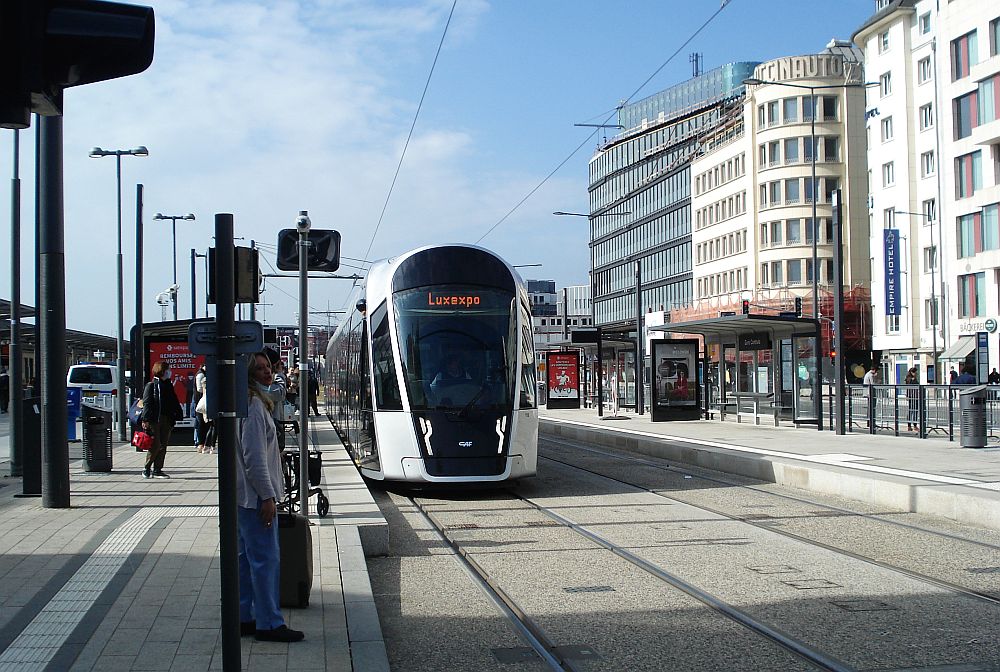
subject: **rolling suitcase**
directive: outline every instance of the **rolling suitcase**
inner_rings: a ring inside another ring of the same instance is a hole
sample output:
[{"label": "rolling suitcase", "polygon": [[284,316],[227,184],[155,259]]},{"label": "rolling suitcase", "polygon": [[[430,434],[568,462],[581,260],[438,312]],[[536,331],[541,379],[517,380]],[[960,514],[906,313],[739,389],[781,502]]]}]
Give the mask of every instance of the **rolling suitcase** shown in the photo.
[{"label": "rolling suitcase", "polygon": [[311,529],[307,518],[298,513],[278,513],[278,532],[280,552],[280,606],[285,607],[303,608],[308,607],[313,578],[313,559]]}]

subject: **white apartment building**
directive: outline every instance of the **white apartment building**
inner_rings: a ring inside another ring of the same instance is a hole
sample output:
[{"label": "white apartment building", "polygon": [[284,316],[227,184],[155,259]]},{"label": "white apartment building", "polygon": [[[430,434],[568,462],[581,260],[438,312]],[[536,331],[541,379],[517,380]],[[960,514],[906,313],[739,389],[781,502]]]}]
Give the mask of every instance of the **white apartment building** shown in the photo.
[{"label": "white apartment building", "polygon": [[[702,154],[692,163],[692,191],[695,305],[695,317],[706,317],[713,309],[734,310],[742,298],[781,309],[792,309],[795,297],[803,297],[803,314],[812,315],[813,255],[813,231],[818,230],[816,253],[821,314],[832,318],[832,192],[841,188],[843,195],[845,285],[867,285],[870,279],[865,172],[864,97],[858,53],[832,44],[824,53],[777,59],[757,66],[747,90],[740,118],[734,119],[702,138]],[[814,196],[817,227],[813,226]],[[813,97],[817,114],[813,124]],[[813,183],[814,155],[816,179]]]},{"label": "white apartment building", "polygon": [[[900,382],[908,366],[919,365],[922,381],[944,381],[946,370],[972,361],[976,332],[989,332],[990,366],[997,366],[997,321],[1000,316],[1000,121],[1000,56],[1000,5],[986,0],[877,0],[875,14],[854,34],[854,42],[864,50],[866,78],[879,84],[868,93],[868,133],[873,321],[873,349],[880,350],[891,371],[889,382]],[[928,369],[937,358],[937,372]]]},{"label": "white apartment building", "polygon": [[532,314],[533,339],[535,350],[542,351],[557,347],[570,341],[570,332],[583,328],[594,328],[591,312],[591,291],[589,285],[563,287],[554,291],[555,299],[552,305],[553,310],[543,314]]}]

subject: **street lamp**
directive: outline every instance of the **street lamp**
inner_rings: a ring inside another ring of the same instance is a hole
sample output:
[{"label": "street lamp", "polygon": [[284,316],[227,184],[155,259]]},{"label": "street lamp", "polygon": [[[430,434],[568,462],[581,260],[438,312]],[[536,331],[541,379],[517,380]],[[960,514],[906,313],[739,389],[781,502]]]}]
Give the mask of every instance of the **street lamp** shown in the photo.
[{"label": "street lamp", "polygon": [[938,375],[937,356],[938,352],[937,343],[937,334],[939,318],[936,291],[935,269],[938,262],[939,250],[934,241],[934,233],[933,229],[935,220],[934,214],[906,211],[895,209],[895,213],[926,218],[930,227],[930,236],[932,248],[934,250],[930,265],[931,273],[931,289],[930,300],[931,304],[932,352],[933,377],[930,382],[937,385]]},{"label": "street lamp", "polygon": [[[594,264],[593,252],[591,252],[591,268],[590,272],[591,284],[591,323],[597,330],[597,357],[598,363],[596,372],[598,403],[598,416],[603,418],[603,366],[601,330],[596,321],[596,274]],[[561,216],[586,217],[589,224],[599,217],[625,217],[631,215],[632,211],[619,211],[590,214],[584,213],[560,211],[555,211],[552,215]],[[641,364],[637,357],[636,367],[637,395],[637,410],[640,393],[638,385],[640,380]],[[637,342],[641,341],[641,308],[637,312]],[[591,229],[591,248],[593,248],[593,241],[596,237]],[[637,294],[641,297],[641,288],[637,285]],[[637,300],[637,304],[641,304],[641,300]]]},{"label": "street lamp", "polygon": [[[124,316],[122,236],[121,156],[131,156],[144,157],[148,156],[148,149],[144,146],[139,146],[133,149],[121,150],[105,150],[95,146],[89,153],[90,158],[100,158],[108,156],[116,156],[117,196],[117,332],[117,368],[118,376],[116,393],[118,398],[118,428],[119,440],[126,441],[126,404],[124,388],[125,382],[124,340],[123,335]],[[134,369],[137,364],[133,362]]]},{"label": "street lamp", "polygon": [[[176,222],[178,219],[192,221],[196,219],[194,214],[178,215],[164,215],[160,213],[156,213],[152,219],[159,221],[171,220],[172,224],[173,264],[173,282],[174,286],[178,286],[177,275],[177,261],[176,238]],[[173,317],[175,321],[178,319],[177,292],[173,292]],[[193,286],[191,291],[194,292]]]}]

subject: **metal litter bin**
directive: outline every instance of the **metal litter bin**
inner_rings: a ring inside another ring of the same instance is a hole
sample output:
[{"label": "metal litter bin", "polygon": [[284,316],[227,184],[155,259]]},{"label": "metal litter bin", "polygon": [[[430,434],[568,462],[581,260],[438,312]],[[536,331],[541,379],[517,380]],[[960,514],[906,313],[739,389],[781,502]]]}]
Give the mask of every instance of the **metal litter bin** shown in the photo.
[{"label": "metal litter bin", "polygon": [[960,390],[960,445],[964,448],[985,448],[987,444],[987,426],[986,419],[987,397],[987,385],[980,385]]},{"label": "metal litter bin", "polygon": [[88,472],[112,472],[112,411],[85,403],[82,406],[83,416],[83,442],[84,470]]}]

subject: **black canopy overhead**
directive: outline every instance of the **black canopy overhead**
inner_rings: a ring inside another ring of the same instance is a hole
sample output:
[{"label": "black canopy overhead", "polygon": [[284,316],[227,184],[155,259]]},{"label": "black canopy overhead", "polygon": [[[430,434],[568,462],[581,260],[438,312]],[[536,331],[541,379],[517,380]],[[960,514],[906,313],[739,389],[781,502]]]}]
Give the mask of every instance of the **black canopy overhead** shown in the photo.
[{"label": "black canopy overhead", "polygon": [[766,315],[738,314],[709,319],[668,324],[648,328],[651,331],[659,331],[668,333],[691,334],[699,334],[706,337],[706,341],[719,342],[727,338],[735,339],[744,334],[767,332],[771,334],[773,340],[785,339],[794,336],[819,336],[818,320],[807,318]]}]

